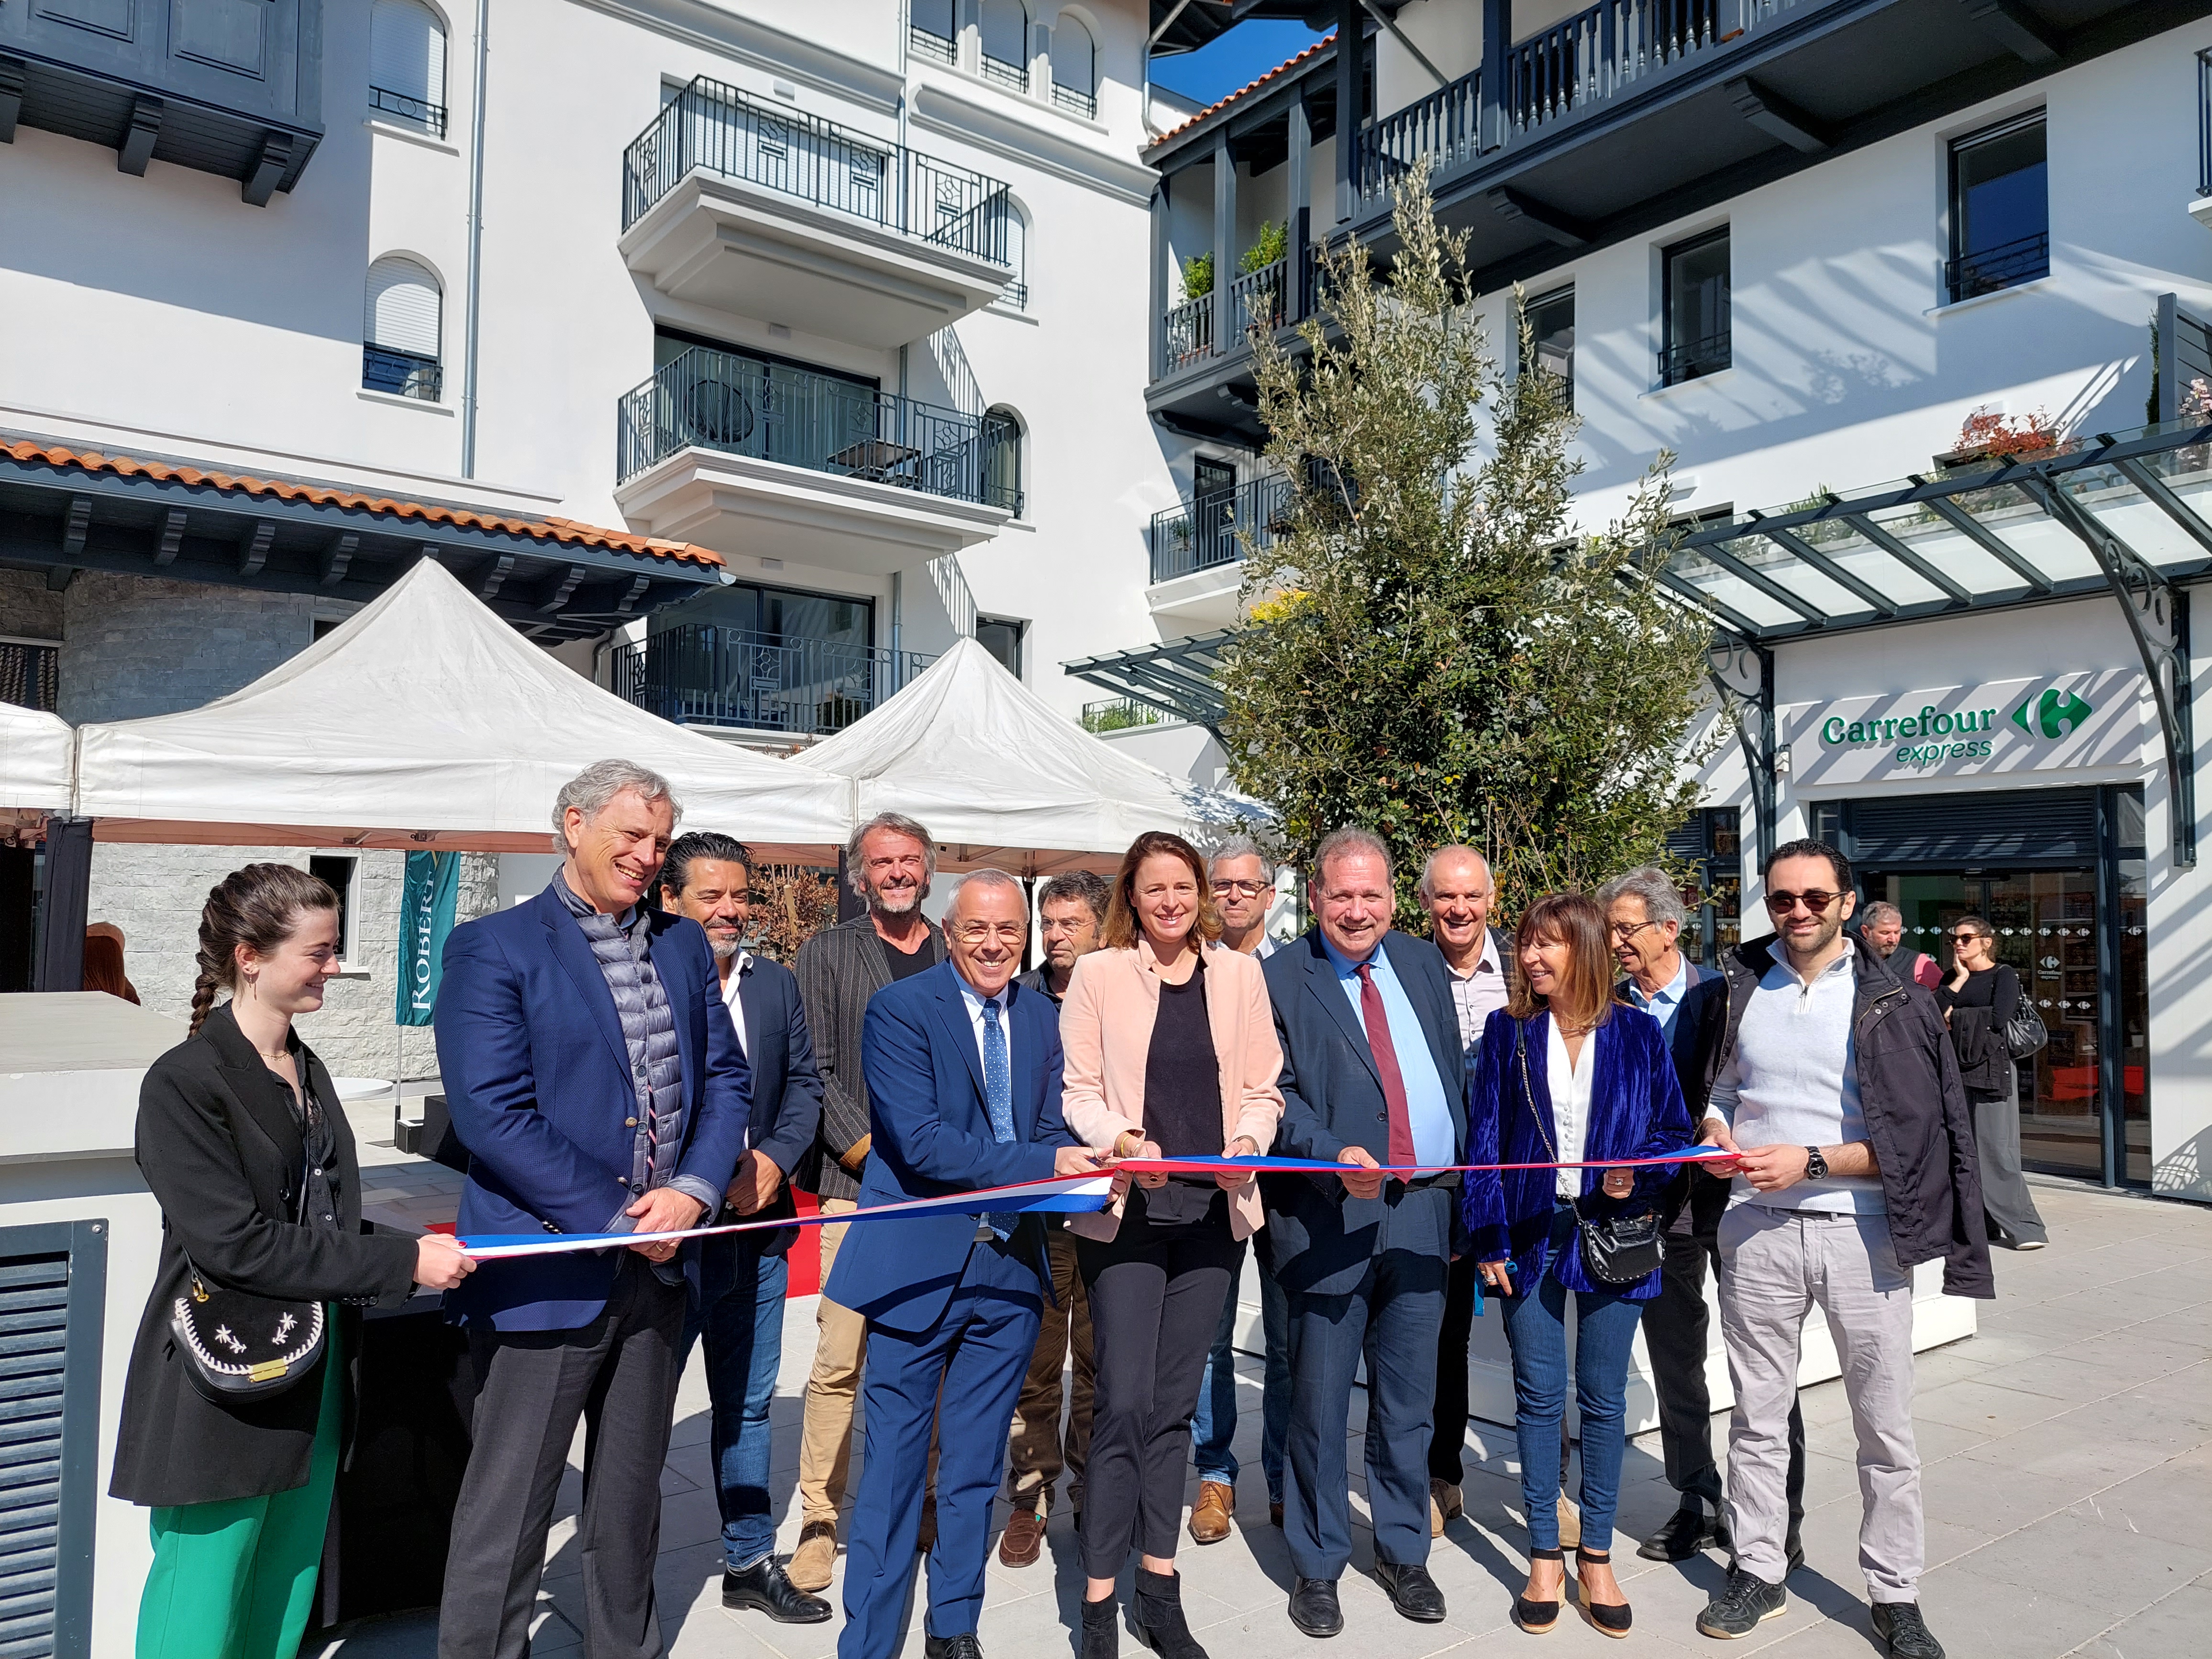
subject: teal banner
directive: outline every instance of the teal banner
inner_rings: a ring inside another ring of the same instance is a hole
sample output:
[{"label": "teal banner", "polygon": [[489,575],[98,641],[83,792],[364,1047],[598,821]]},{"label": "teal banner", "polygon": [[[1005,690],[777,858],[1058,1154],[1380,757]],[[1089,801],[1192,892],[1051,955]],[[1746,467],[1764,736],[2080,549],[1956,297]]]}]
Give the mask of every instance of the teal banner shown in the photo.
[{"label": "teal banner", "polygon": [[407,856],[400,920],[399,970],[395,1018],[400,1026],[429,1026],[442,975],[442,950],[455,921],[460,854],[450,852],[410,852]]}]

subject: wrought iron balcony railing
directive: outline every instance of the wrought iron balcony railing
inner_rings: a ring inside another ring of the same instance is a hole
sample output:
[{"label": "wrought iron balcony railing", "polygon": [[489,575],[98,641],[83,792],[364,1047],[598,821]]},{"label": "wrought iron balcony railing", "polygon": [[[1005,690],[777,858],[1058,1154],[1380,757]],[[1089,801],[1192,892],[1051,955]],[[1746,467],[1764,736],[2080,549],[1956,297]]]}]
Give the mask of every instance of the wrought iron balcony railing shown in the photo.
[{"label": "wrought iron balcony railing", "polygon": [[1175,718],[1161,709],[1126,696],[1087,702],[1082,706],[1079,724],[1094,735],[1169,722]]},{"label": "wrought iron balcony railing", "polygon": [[981,504],[1001,507],[1018,515],[1022,504],[1010,447],[1018,443],[1018,433],[1004,420],[972,415],[871,390],[851,380],[695,346],[620,399],[617,421],[617,481],[623,482],[686,447],[700,447]]},{"label": "wrought iron balcony railing", "polygon": [[915,56],[947,65],[956,64],[957,58],[957,40],[939,35],[919,26],[909,26],[909,49]]},{"label": "wrought iron balcony railing", "polygon": [[437,358],[369,343],[363,346],[362,384],[365,389],[431,403],[440,400],[442,386],[442,368]]},{"label": "wrought iron balcony railing", "polygon": [[2050,268],[2048,233],[2042,233],[1949,260],[1946,265],[1946,286],[1952,302],[1995,292],[2046,276]]},{"label": "wrought iron balcony railing", "polygon": [[708,624],[684,624],[651,635],[642,644],[621,644],[612,654],[613,690],[633,703],[672,721],[817,735],[840,732],[908,684],[934,659],[933,656],[821,640],[775,637]]},{"label": "wrought iron balcony railing", "polygon": [[868,137],[817,118],[758,103],[734,88],[702,76],[669,102],[624,152],[623,226],[626,231],[694,168],[740,180],[1000,265],[1008,264],[1009,194],[1006,183],[885,141]]},{"label": "wrought iron balcony railing", "polygon": [[1353,176],[1362,198],[1382,198],[1425,155],[1437,172],[1447,170],[1619,93],[1656,70],[1695,53],[1725,48],[1761,18],[1794,7],[1799,0],[1601,0],[1506,49],[1493,87],[1486,88],[1484,65],[1374,123],[1359,138]]},{"label": "wrought iron balcony railing", "polygon": [[1052,88],[1054,103],[1060,108],[1086,118],[1095,118],[1097,115],[1097,99],[1094,94],[1055,82]]},{"label": "wrought iron balcony railing", "polygon": [[1732,366],[1732,330],[1725,329],[1698,338],[1675,342],[1661,352],[1661,384],[1670,386],[1716,373]]},{"label": "wrought iron balcony railing", "polygon": [[1269,473],[1229,489],[1212,491],[1154,515],[1151,526],[1151,581],[1154,584],[1245,558],[1249,547],[1267,545],[1285,531],[1291,491],[1288,478]]},{"label": "wrought iron balcony railing", "polygon": [[984,80],[1025,94],[1030,90],[1030,72],[1026,65],[1000,59],[985,52],[980,58],[981,74]]},{"label": "wrought iron balcony railing", "polygon": [[448,112],[445,106],[372,84],[368,90],[371,107],[421,128],[433,137],[444,137],[447,133]]}]

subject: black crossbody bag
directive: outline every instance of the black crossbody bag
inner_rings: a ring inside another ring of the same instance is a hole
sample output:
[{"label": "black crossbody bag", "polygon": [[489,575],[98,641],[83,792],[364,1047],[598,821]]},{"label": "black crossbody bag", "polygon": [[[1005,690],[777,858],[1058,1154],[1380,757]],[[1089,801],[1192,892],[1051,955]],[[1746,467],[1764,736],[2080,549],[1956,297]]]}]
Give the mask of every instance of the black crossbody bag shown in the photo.
[{"label": "black crossbody bag", "polygon": [[[1579,1196],[1573,1202],[1584,1270],[1595,1283],[1615,1289],[1632,1287],[1662,1267],[1663,1256],[1662,1218],[1653,1211],[1594,1221],[1584,1215]],[[1553,1162],[1559,1163],[1559,1155],[1537,1109],[1526,1058],[1525,1024],[1516,1021],[1516,1056],[1523,1082],[1524,1100]]]}]

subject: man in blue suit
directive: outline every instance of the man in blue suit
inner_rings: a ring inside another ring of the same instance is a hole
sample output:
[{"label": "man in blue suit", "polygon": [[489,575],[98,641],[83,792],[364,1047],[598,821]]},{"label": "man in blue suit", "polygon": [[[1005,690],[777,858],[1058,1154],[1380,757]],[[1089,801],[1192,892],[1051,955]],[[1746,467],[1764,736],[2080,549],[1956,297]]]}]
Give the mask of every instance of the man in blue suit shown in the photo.
[{"label": "man in blue suit", "polygon": [[1371,1172],[1379,1165],[1457,1164],[1467,1139],[1465,1059],[1444,959],[1434,945],[1390,931],[1396,902],[1388,849],[1370,833],[1346,828],[1324,837],[1316,853],[1310,886],[1318,927],[1264,964],[1283,1055],[1285,1109],[1275,1152],[1355,1166],[1345,1176],[1274,1176],[1264,1182],[1275,1270],[1289,1302],[1292,1396],[1286,1453],[1285,1530],[1296,1576],[1288,1608],[1292,1623],[1311,1637],[1333,1637],[1343,1628],[1336,1583],[1349,1561],[1352,1543],[1346,1449],[1351,1389],[1364,1357],[1369,1382],[1365,1452],[1377,1578],[1402,1616],[1424,1623],[1444,1619],[1444,1599],[1425,1566],[1431,1541],[1429,1470],[1438,1328],[1444,1313],[1449,1267],[1462,1246],[1458,1175],[1400,1178]]},{"label": "man in blue suit", "polygon": [[[553,817],[565,863],[538,899],[455,928],[446,946],[435,1036],[453,1126],[471,1158],[459,1218],[463,1235],[661,1232],[696,1225],[721,1200],[745,1141],[749,1072],[698,924],[643,908],[672,838],[677,808],[665,780],[629,762],[600,761],[561,790]],[[667,1447],[689,1277],[696,1294],[698,1250],[655,1240],[629,1246],[487,1261],[448,1302],[448,1313],[466,1322],[477,1389],[471,1458],[455,1510],[440,1623],[441,1659],[520,1659],[526,1652],[553,1507],[578,1418],[589,1424],[579,1533],[586,1650],[591,1659],[659,1659],[665,1650],[653,1590],[660,1517],[659,1474]]]},{"label": "man in blue suit", "polygon": [[[848,1553],[839,1659],[889,1659],[901,1646],[903,1607],[913,1575],[933,1419],[938,1419],[937,1536],[929,1555],[927,1659],[981,1659],[977,1637],[991,1512],[1012,1414],[1053,1285],[1043,1229],[1036,1215],[952,1213],[853,1225],[823,1291],[869,1321],[863,1397],[866,1439]],[[858,1201],[859,1211],[903,1200],[949,1194],[1097,1170],[1097,1160],[1065,1126],[1060,1106],[1063,1058],[1050,999],[1014,984],[1027,929],[1027,903],[1019,884],[1001,872],[983,869],[962,882],[945,921],[948,961],[878,990],[865,1013],[861,1059],[869,1096],[872,1140]]]},{"label": "man in blue suit", "polygon": [[[1707,1370],[1709,1316],[1705,1293],[1708,1270],[1720,1273],[1717,1227],[1729,1202],[1729,1182],[1689,1164],[1669,1181],[1660,1203],[1667,1224],[1660,1295],[1644,1304],[1641,1320],[1658,1402],[1665,1478],[1679,1494],[1677,1511],[1638,1549],[1644,1559],[1679,1561],[1730,1541],[1722,1517],[1723,1483],[1712,1443]],[[1615,988],[1618,999],[1648,1011],[1662,1025],[1692,1123],[1702,1121],[1715,1076],[1728,997],[1724,975],[1688,958],[1679,945],[1688,913],[1671,878],[1656,866],[1644,866],[1616,878],[1598,890],[1624,976]],[[1790,1462],[1785,1490],[1790,1512],[1784,1553],[1792,1569],[1801,1563],[1806,1447],[1802,1412],[1794,1403],[1789,1421]]]},{"label": "man in blue suit", "polygon": [[[701,1242],[701,1295],[686,1320],[678,1368],[703,1334],[711,1406],[710,1438],[725,1549],[722,1604],[726,1608],[758,1610],[779,1623],[819,1623],[831,1618],[830,1604],[795,1587],[774,1553],[775,1530],[769,1486],[772,1462],[771,1407],[780,1367],[789,1249],[796,1228],[715,1237]],[[693,831],[672,842],[659,878],[665,908],[702,925],[713,953],[720,996],[729,1011],[750,1071],[750,1109],[744,1148],[716,1220],[761,1222],[797,1214],[785,1176],[813,1144],[823,1111],[823,1091],[797,980],[792,971],[744,948],[751,917],[752,856],[744,844],[724,834]]]}]

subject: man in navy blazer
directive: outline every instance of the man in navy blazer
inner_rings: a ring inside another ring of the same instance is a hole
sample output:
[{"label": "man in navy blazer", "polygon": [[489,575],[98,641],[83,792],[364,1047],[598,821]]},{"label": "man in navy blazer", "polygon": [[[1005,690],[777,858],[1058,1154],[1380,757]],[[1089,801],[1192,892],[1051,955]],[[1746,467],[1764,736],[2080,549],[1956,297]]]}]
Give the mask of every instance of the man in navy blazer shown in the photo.
[{"label": "man in navy blazer", "polygon": [[[677,808],[665,780],[626,761],[600,761],[562,789],[554,812],[565,862],[537,899],[457,927],[448,938],[436,1016],[437,1049],[453,1125],[471,1160],[459,1218],[462,1235],[660,1232],[696,1225],[720,1201],[744,1144],[749,1073],[699,925],[643,907],[672,837]],[[441,1659],[520,1659],[526,1652],[555,1498],[579,1417],[589,1421],[579,1535],[586,1650],[591,1659],[656,1659],[665,1651],[653,1591],[660,1515],[659,1473],[668,1443],[688,1279],[696,1288],[698,1249],[656,1241],[622,1247],[487,1261],[447,1304],[465,1322],[478,1389],[470,1459],[455,1511],[440,1621]]]},{"label": "man in navy blazer", "polygon": [[[1444,1313],[1449,1266],[1462,1241],[1457,1175],[1399,1178],[1356,1172],[1339,1176],[1273,1176],[1264,1182],[1275,1271],[1289,1301],[1293,1401],[1286,1448],[1285,1528],[1295,1573],[1289,1616],[1309,1636],[1334,1636],[1343,1626],[1335,1583],[1349,1561],[1352,1540],[1346,1449],[1351,1388],[1364,1357],[1368,1377],[1367,1471],[1377,1577],[1402,1615],[1424,1623],[1443,1620],[1444,1600],[1429,1573],[1429,1471],[1438,1327]],[[1285,1110],[1274,1151],[1373,1170],[1381,1164],[1459,1163],[1467,1139],[1465,1057],[1443,957],[1432,945],[1390,931],[1395,902],[1389,856],[1379,838],[1349,828],[1325,836],[1315,855],[1310,889],[1318,927],[1264,964],[1283,1054]]]},{"label": "man in navy blazer", "polygon": [[[1667,1481],[1678,1493],[1678,1509],[1662,1528],[1639,1545],[1638,1555],[1650,1560],[1679,1561],[1729,1541],[1722,1517],[1723,1483],[1713,1448],[1706,1373],[1710,1316],[1705,1298],[1706,1273],[1720,1273],[1717,1228],[1729,1200],[1730,1182],[1689,1164],[1669,1180],[1659,1207],[1667,1222],[1661,1293],[1644,1305],[1641,1321],[1659,1407],[1662,1456]],[[1716,1072],[1728,997],[1724,975],[1688,958],[1679,945],[1688,915],[1673,880],[1657,866],[1644,866],[1614,878],[1598,890],[1623,975],[1615,988],[1619,1000],[1644,1009],[1661,1023],[1692,1125],[1702,1122]],[[1785,1487],[1790,1516],[1784,1549],[1792,1565],[1801,1561],[1806,1449],[1802,1411],[1793,1405],[1789,1424],[1790,1462]]]},{"label": "man in navy blazer", "polygon": [[[703,1335],[711,1410],[710,1441],[725,1550],[722,1606],[761,1611],[779,1623],[819,1623],[832,1617],[830,1602],[797,1589],[774,1553],[775,1530],[769,1486],[772,1464],[771,1407],[781,1364],[788,1252],[797,1229],[781,1228],[701,1240],[700,1296],[686,1320],[680,1358],[687,1363],[694,1342]],[[785,1177],[815,1141],[823,1107],[823,1090],[796,976],[787,968],[749,951],[744,941],[751,922],[752,854],[741,842],[717,832],[691,832],[672,842],[659,878],[664,907],[701,924],[713,952],[720,996],[731,1014],[750,1071],[750,1109],[744,1151],[716,1220],[759,1223],[796,1214]]]},{"label": "man in navy blazer", "polygon": [[[1053,1283],[1039,1217],[956,1212],[852,1225],[823,1291],[869,1321],[863,1389],[866,1443],[848,1552],[839,1659],[887,1659],[901,1647],[903,1609],[914,1571],[933,1418],[938,1420],[937,1538],[929,1553],[927,1659],[981,1659],[977,1637],[991,1512],[1011,1417]],[[861,1060],[869,1094],[872,1140],[858,1200],[859,1212],[903,1200],[951,1194],[1095,1170],[1098,1162],[1063,1122],[1058,1013],[1048,998],[1014,984],[1027,929],[1027,903],[1018,882],[987,869],[965,878],[945,919],[948,961],[878,990],[866,1010]]]}]

